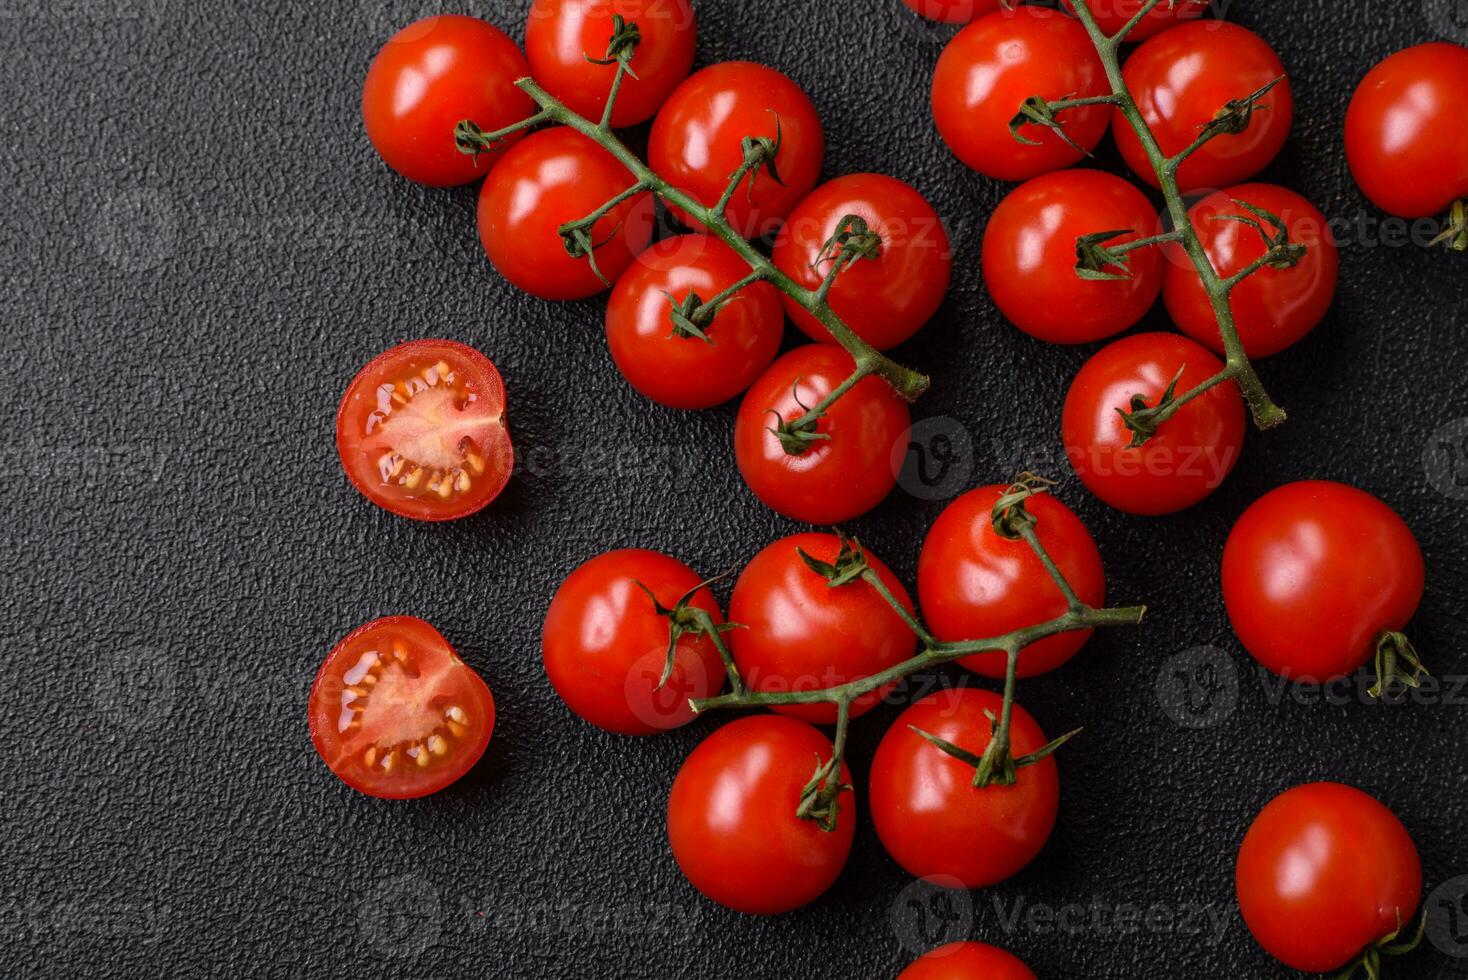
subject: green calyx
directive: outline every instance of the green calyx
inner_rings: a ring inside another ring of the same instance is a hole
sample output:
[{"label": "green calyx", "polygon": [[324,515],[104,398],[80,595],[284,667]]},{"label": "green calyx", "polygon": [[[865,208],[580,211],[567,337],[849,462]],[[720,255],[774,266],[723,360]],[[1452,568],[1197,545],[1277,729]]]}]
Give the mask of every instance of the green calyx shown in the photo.
[{"label": "green calyx", "polygon": [[1016,782],[1018,769],[1034,765],[1053,754],[1064,744],[1084,730],[1077,729],[1063,735],[1035,751],[1017,759],[1013,757],[1007,739],[999,737],[1000,722],[991,712],[985,711],[991,724],[990,739],[982,755],[978,755],[937,736],[912,726],[910,730],[950,756],[974,768],[975,772],[972,783],[975,789],[982,789],[991,785],[1010,786]]},{"label": "green calyx", "polygon": [[840,779],[839,758],[833,755],[831,759],[822,763],[818,756],[814,774],[802,791],[796,812],[797,818],[815,821],[823,832],[835,831],[840,810],[839,801],[840,793],[854,790],[851,785],[842,783]]},{"label": "green calyx", "polygon": [[1443,231],[1429,243],[1429,247],[1445,246],[1457,252],[1468,252],[1468,202],[1460,199],[1454,203]]},{"label": "green calyx", "polygon": [[797,553],[804,563],[816,574],[826,579],[828,588],[838,588],[858,580],[869,567],[859,542],[855,539],[840,535],[840,548],[834,562],[825,562],[815,558],[802,549],[797,549]]},{"label": "green calyx", "polygon": [[1266,210],[1244,201],[1235,199],[1232,203],[1249,212],[1253,217],[1242,215],[1217,215],[1214,220],[1236,222],[1253,228],[1260,234],[1266,246],[1266,253],[1261,260],[1261,264],[1277,270],[1285,270],[1295,267],[1307,254],[1306,246],[1291,241],[1287,226],[1281,218]]},{"label": "green calyx", "polygon": [[1026,501],[1037,494],[1045,492],[1057,482],[1029,472],[1022,472],[992,507],[991,518],[995,532],[1007,540],[1020,540],[1024,528],[1034,526],[1037,522],[1025,507]]},{"label": "green calyx", "polygon": [[1018,111],[1009,124],[1009,129],[1014,140],[1024,145],[1035,146],[1040,145],[1038,141],[1028,138],[1021,133],[1022,128],[1028,125],[1038,125],[1052,130],[1069,146],[1088,158],[1092,154],[1074,141],[1065,130],[1058,116],[1059,110],[1055,104],[1039,96],[1031,96],[1022,102]]},{"label": "green calyx", "polygon": [[1149,406],[1144,396],[1139,394],[1133,395],[1129,405],[1130,410],[1115,409],[1121,416],[1127,429],[1134,434],[1130,446],[1141,447],[1154,435],[1161,424],[1174,413],[1174,405],[1177,401],[1176,390],[1186,368],[1185,364],[1173,378],[1155,406]]},{"label": "green calyx", "polygon": [[[634,582],[647,596],[652,603],[657,614],[668,619],[670,626],[668,643],[663,671],[657,686],[660,690],[668,682],[674,669],[678,643],[685,636],[708,636],[723,653],[722,634],[740,628],[739,624],[729,623],[716,624],[706,610],[690,605],[693,597],[730,573],[725,574],[701,583],[688,591],[670,609],[661,604],[652,590],[640,581]],[[736,688],[740,686],[737,673],[731,673],[731,682]],[[726,668],[733,672],[733,664],[726,657]]]},{"label": "green calyx", "polygon": [[1368,694],[1375,699],[1389,698],[1408,689],[1418,689],[1421,685],[1421,678],[1430,674],[1418,655],[1409,638],[1400,632],[1388,631],[1379,637],[1375,654],[1376,683],[1369,689]]},{"label": "green calyx", "polygon": [[1383,958],[1400,956],[1414,951],[1419,947],[1425,935],[1427,912],[1424,910],[1414,937],[1406,942],[1397,942],[1402,930],[1400,909],[1397,913],[1398,928],[1367,948],[1360,957],[1343,971],[1335,976],[1332,980],[1351,980],[1359,971],[1363,971],[1368,980],[1379,980],[1382,976]]},{"label": "green calyx", "polygon": [[752,201],[758,175],[762,169],[777,185],[784,186],[784,182],[778,170],[777,159],[783,145],[783,129],[778,113],[775,113],[776,133],[774,137],[758,136],[745,136],[741,142],[743,157],[741,172],[747,173],[746,195],[748,200]]},{"label": "green calyx", "polygon": [[1200,142],[1219,135],[1235,135],[1243,133],[1251,123],[1254,112],[1269,106],[1259,101],[1284,80],[1286,76],[1280,76],[1243,98],[1229,101],[1203,129],[1199,138]]},{"label": "green calyx", "polygon": [[628,75],[636,79],[636,75],[631,69],[629,63],[642,39],[640,30],[636,23],[627,21],[621,14],[613,14],[613,32],[608,44],[604,57],[599,59],[586,55],[586,60],[592,64],[603,65],[623,64]]}]

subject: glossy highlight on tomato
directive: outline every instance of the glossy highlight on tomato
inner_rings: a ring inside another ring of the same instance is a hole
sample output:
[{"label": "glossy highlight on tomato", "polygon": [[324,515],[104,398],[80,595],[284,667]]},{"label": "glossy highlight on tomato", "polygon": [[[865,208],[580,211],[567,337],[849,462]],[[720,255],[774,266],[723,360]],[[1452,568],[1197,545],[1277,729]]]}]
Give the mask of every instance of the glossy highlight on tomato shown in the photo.
[{"label": "glossy highlight on tomato", "polygon": [[980,942],[967,941],[950,943],[928,951],[911,964],[898,976],[897,980],[1037,980],[1036,975],[1018,958],[1002,949]]},{"label": "glossy highlight on tomato", "polygon": [[495,705],[488,687],[433,627],[417,617],[397,616],[375,620],[353,631],[330,652],[318,672],[309,697],[308,714],[313,744],[332,772],[358,792],[385,799],[409,799],[433,794],[464,776],[483,755],[495,724]]},{"label": "glossy highlight on tomato", "polygon": [[[1129,43],[1139,43],[1182,22],[1199,18],[1209,9],[1211,0],[1171,0],[1164,0],[1150,11],[1124,39]],[[1145,4],[1146,0],[1085,0],[1087,8],[1092,12],[1099,27],[1108,36],[1114,36],[1130,23]],[[1073,0],[1065,0],[1066,9],[1073,9]]]},{"label": "glossy highlight on tomato", "polygon": [[348,478],[370,501],[397,515],[422,521],[443,521],[464,518],[484,508],[503,491],[512,473],[514,453],[505,419],[506,393],[499,371],[483,354],[461,343],[447,340],[418,340],[399,345],[373,359],[348,385],[335,419],[337,448]]}]

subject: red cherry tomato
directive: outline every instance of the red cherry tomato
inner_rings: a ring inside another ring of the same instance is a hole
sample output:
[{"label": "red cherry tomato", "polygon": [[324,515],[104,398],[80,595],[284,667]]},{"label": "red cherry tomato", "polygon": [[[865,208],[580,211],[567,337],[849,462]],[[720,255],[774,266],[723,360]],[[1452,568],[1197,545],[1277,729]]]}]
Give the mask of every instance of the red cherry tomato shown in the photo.
[{"label": "red cherry tomato", "polygon": [[[1302,339],[1324,318],[1335,296],[1339,265],[1338,251],[1324,215],[1300,195],[1279,186],[1253,183],[1229,188],[1199,201],[1190,211],[1190,219],[1218,275],[1229,278],[1264,255],[1268,247],[1257,229],[1225,218],[1232,216],[1260,220],[1236,202],[1241,201],[1270,212],[1285,222],[1291,242],[1306,246],[1306,256],[1292,269],[1262,268],[1234,288],[1230,299],[1236,328],[1249,358],[1261,358],[1280,352]],[[1181,331],[1222,356],[1224,349],[1213,308],[1194,265],[1178,244],[1169,245],[1164,297],[1168,311]]]},{"label": "red cherry tomato", "polygon": [[[1176,6],[1171,5],[1171,0],[1162,0],[1124,39],[1129,43],[1139,43],[1181,22],[1199,18],[1208,10],[1209,0],[1176,0]],[[1086,4],[1093,14],[1101,30],[1109,36],[1114,36],[1128,24],[1142,8],[1146,0],[1086,0]],[[1072,0],[1065,0],[1066,9],[1073,9]]]},{"label": "red cherry tomato", "polygon": [[815,440],[801,455],[790,455],[772,430],[783,421],[794,422],[843,383],[855,371],[854,359],[841,348],[814,343],[791,351],[774,362],[749,390],[739,409],[734,432],[735,459],[746,484],[765,504],[784,516],[814,524],[834,525],[869,512],[895,487],[900,459],[906,449],[910,423],[909,407],[877,376],[865,377],[840,398],[817,423],[816,432],[829,438]]},{"label": "red cherry tomato", "polygon": [[[1019,769],[1013,786],[973,787],[974,767],[953,758],[917,734],[914,727],[981,756],[990,741],[991,722],[984,711],[1000,716],[1003,698],[993,692],[969,688],[952,688],[927,696],[905,710],[882,738],[872,762],[870,802],[876,832],[890,855],[911,874],[939,884],[957,882],[970,889],[990,886],[1017,873],[1038,855],[1052,831],[1058,811],[1059,777],[1053,756]],[[1014,705],[1011,725],[1012,753],[1017,758],[1043,748],[1048,742],[1035,720],[1022,707]]]},{"label": "red cherry tomato", "polygon": [[[1099,96],[1110,93],[1103,66],[1084,28],[1075,19],[1050,9],[1022,5],[1013,11],[1001,10],[977,19],[954,37],[939,59],[933,82],[932,105],[939,132],[952,151],[973,170],[997,179],[1019,181],[1075,164],[1084,157],[1050,128],[1031,124],[1020,128],[1020,135],[1040,145],[1020,144],[1008,127],[1026,99],[1036,95],[1051,100]],[[1088,151],[1096,147],[1106,131],[1108,112],[1104,105],[1066,110],[1058,116],[1069,138]]]},{"label": "red cherry tomato", "polygon": [[1223,370],[1223,362],[1192,340],[1172,334],[1146,333],[1121,338],[1095,354],[1072,382],[1063,410],[1062,437],[1071,464],[1084,484],[1105,503],[1129,513],[1154,516],[1173,513],[1195,505],[1213,493],[1233,469],[1242,451],[1246,422],[1243,400],[1236,386],[1229,382],[1217,385],[1183,406],[1142,447],[1131,447],[1132,435],[1117,410],[1130,408],[1133,396],[1140,395],[1155,408],[1173,378],[1182,373],[1175,392],[1180,396]]},{"label": "red cherry tomato", "polygon": [[494,726],[496,708],[488,687],[431,625],[413,616],[380,618],[353,631],[330,652],[319,670],[310,693],[308,711],[311,736],[316,749],[333,773],[354,789],[371,796],[388,799],[418,798],[437,792],[465,775],[485,752]]},{"label": "red cherry tomato", "polygon": [[659,612],[647,589],[665,609],[674,610],[681,598],[697,589],[688,604],[707,613],[716,625],[724,621],[716,600],[693,571],[677,560],[652,551],[629,549],[609,552],[590,559],[574,571],[557,590],[547,613],[542,632],[542,656],[551,685],[571,710],[593,725],[621,735],[649,735],[683,726],[694,718],[688,700],[712,697],[722,687],[724,676],[721,656],[709,636],[685,632],[679,637],[671,675],[662,687],[658,686],[665,667],[672,622]]},{"label": "red cherry tomato", "polygon": [[[792,213],[776,241],[771,258],[777,267],[797,283],[812,291],[821,285],[837,258],[826,243],[837,234],[846,216],[860,217],[880,240],[878,255],[855,260],[839,272],[827,297],[831,307],[863,340],[884,351],[912,337],[937,312],[950,284],[952,254],[948,236],[938,215],[917,190],[897,179],[875,174],[855,174],[831,180],[810,194]],[[785,307],[794,323],[812,339],[825,343],[834,343],[825,327],[792,299],[785,297]]]},{"label": "red cherry tomato", "polygon": [[654,401],[673,408],[700,409],[724,403],[748,388],[773,360],[783,339],[784,313],[776,288],[765,281],[752,284],[736,293],[703,328],[706,340],[673,327],[673,301],[684,305],[691,293],[704,303],[747,277],[751,268],[726,244],[710,236],[690,234],[662,240],[644,251],[615,285],[606,314],[606,333],[610,351],[619,370],[634,388]]},{"label": "red cherry tomato", "polygon": [[465,345],[449,340],[421,340],[402,344],[373,359],[350,383],[340,405],[336,422],[337,448],[348,478],[365,497],[392,513],[415,520],[440,521],[459,519],[483,509],[504,490],[513,468],[513,449],[505,422],[506,395],[499,371],[483,354]]},{"label": "red cherry tomato", "polygon": [[1400,820],[1386,807],[1365,792],[1338,783],[1322,782],[1297,787],[1278,796],[1265,807],[1247,832],[1237,857],[1236,886],[1241,913],[1252,934],[1264,949],[1287,966],[1309,973],[1332,973],[1356,960],[1367,948],[1401,928],[1403,942],[1410,937],[1420,897],[1422,880],[1421,864],[1414,842]]},{"label": "red cherry tomato", "polygon": [[[1077,273],[1077,241],[1083,236],[1109,231],[1130,231],[1104,243],[1111,247],[1155,235],[1160,231],[1157,212],[1142,193],[1122,178],[1094,170],[1066,170],[1039,176],[1012,191],[995,210],[984,233],[982,256],[984,279],[997,306],[1010,321],[1030,336],[1053,343],[1080,344],[1107,338],[1136,324],[1155,302],[1162,286],[1164,268],[1160,250],[1147,246],[1126,254],[1130,278],[1101,281],[1081,279]],[[1105,271],[1119,275],[1124,271],[1108,264]]]},{"label": "red cherry tomato", "polygon": [[[841,792],[836,825],[830,832],[796,814],[804,789],[815,774],[818,764],[829,762],[834,751],[831,742],[815,728],[790,718],[767,714],[740,718],[715,731],[689,755],[673,783],[668,806],[668,831],[672,853],[689,882],[708,898],[744,914],[775,915],[807,905],[827,890],[839,875],[849,855],[855,828],[855,797],[849,789]],[[841,783],[849,785],[851,776],[844,762],[840,768]]]},{"label": "red cherry tomato", "polygon": [[[918,584],[920,601],[929,628],[940,640],[954,642],[986,639],[1064,616],[1068,603],[1033,550],[1022,540],[1005,539],[993,529],[992,508],[1009,488],[997,485],[977,489],[958,498],[942,512],[928,533],[919,561]],[[1105,575],[1100,553],[1088,529],[1070,509],[1049,494],[1036,494],[1024,504],[1036,521],[1038,539],[1080,599],[1094,608],[1103,606],[1105,598]],[[1070,660],[1089,639],[1091,631],[1058,634],[1023,648],[1018,665],[1018,677],[1032,677],[1052,670]],[[1004,678],[1008,659],[1003,653],[983,653],[960,660],[961,665],[989,677]]]},{"label": "red cherry tomato", "polygon": [[[1201,131],[1231,100],[1241,100],[1285,74],[1285,67],[1273,49],[1258,35],[1232,23],[1211,20],[1186,23],[1161,33],[1137,48],[1124,65],[1123,75],[1138,107],[1164,154],[1174,155],[1193,143]],[[1186,160],[1178,171],[1178,185],[1183,192],[1220,188],[1250,179],[1272,161],[1287,140],[1293,121],[1293,95],[1287,77],[1261,99],[1245,132],[1217,136]],[[1118,110],[1114,110],[1113,130],[1119,150],[1130,168],[1146,182],[1158,186],[1157,177],[1136,134]]]},{"label": "red cherry tomato", "polygon": [[[609,152],[569,128],[557,127],[534,133],[511,149],[496,165],[481,189],[478,204],[478,223],[481,242],[491,262],[515,287],[548,300],[569,300],[589,297],[607,288],[586,257],[574,258],[568,253],[558,230],[562,225],[585,218],[632,185],[635,179]],[[615,281],[652,239],[654,221],[653,198],[644,192],[621,203],[596,222],[589,232],[597,267],[609,281]]]},{"label": "red cherry tomato", "polygon": [[444,15],[421,19],[395,34],[376,55],[364,83],[362,109],[367,135],[386,164],[405,178],[424,185],[445,187],[468,183],[484,175],[503,152],[521,136],[513,133],[495,150],[476,159],[459,151],[454,138],[455,124],[467,118],[488,133],[524,120],[535,112],[535,103],[513,83],[529,74],[528,63],[517,45],[498,28],[470,16]]},{"label": "red cherry tomato", "polygon": [[1462,125],[1463,106],[1468,102],[1468,48],[1456,44],[1432,43],[1403,50],[1381,62],[1360,82],[1348,109],[1345,134],[1347,159],[1357,183],[1372,202],[1385,211],[1406,218],[1426,217],[1444,210],[1457,199],[1468,196],[1468,128]]},{"label": "red cherry tomato", "polygon": [[969,941],[952,943],[938,947],[924,954],[899,975],[898,980],[1037,980],[1036,975],[1019,959],[1006,951],[987,944]]},{"label": "red cherry tomato", "polygon": [[[822,562],[834,563],[843,545],[838,535],[808,532],[787,537],[765,548],[748,564],[737,581],[730,602],[730,620],[742,626],[728,637],[740,677],[755,691],[815,691],[872,676],[915,656],[917,644],[914,633],[870,584],[857,580],[834,588],[799,556],[801,551]],[[815,723],[835,723],[838,709],[832,704],[775,706],[777,712]],[[866,563],[912,615],[912,603],[902,583],[878,557],[865,552]],[[891,686],[853,701],[850,716],[856,718],[877,705]]]},{"label": "red cherry tomato", "polygon": [[1231,531],[1223,557],[1223,592],[1230,619],[1244,647],[1266,668],[1292,679],[1321,682],[1351,675],[1371,658],[1382,633],[1404,629],[1423,597],[1425,574],[1422,552],[1409,527],[1389,506],[1364,491],[1334,482],[1308,481],[1286,485],[1262,497],[1245,512]]},{"label": "red cherry tomato", "polygon": [[[656,117],[649,140],[648,161],[653,171],[709,208],[717,204],[744,158],[743,143],[745,137],[779,139],[776,162],[780,183],[763,168],[755,175],[752,188],[747,178],[731,199],[725,217],[745,237],[758,238],[774,232],[796,205],[810,192],[819,178],[825,149],[824,132],[820,118],[806,93],[785,75],[773,69],[749,62],[724,62],[700,70],[679,86]],[[687,227],[697,224],[675,206],[669,211]]]},{"label": "red cherry tomato", "polygon": [[978,16],[994,12],[1000,8],[1000,0],[903,0],[904,4],[916,13],[930,20],[954,24],[966,24]]},{"label": "red cherry tomato", "polygon": [[613,109],[612,126],[621,128],[649,120],[693,67],[696,29],[695,15],[689,0],[533,0],[526,26],[526,49],[532,75],[553,96],[575,112],[596,122],[602,118],[616,71],[616,63],[596,64],[607,59],[608,45],[614,35],[614,15],[636,25],[640,36]]}]

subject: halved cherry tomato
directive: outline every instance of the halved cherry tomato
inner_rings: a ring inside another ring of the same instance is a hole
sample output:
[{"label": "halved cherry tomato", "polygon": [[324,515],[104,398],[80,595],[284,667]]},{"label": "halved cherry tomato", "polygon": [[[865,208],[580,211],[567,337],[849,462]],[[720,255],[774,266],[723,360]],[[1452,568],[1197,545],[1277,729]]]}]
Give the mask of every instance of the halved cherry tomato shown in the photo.
[{"label": "halved cherry tomato", "polygon": [[508,483],[513,467],[513,450],[505,419],[506,395],[499,371],[481,352],[450,340],[419,340],[396,346],[371,361],[350,383],[339,407],[336,423],[337,447],[346,472],[353,485],[372,502],[399,516],[426,521],[454,520],[478,512],[496,498]]},{"label": "halved cherry tomato", "polygon": [[445,187],[468,183],[484,175],[504,151],[521,137],[514,133],[494,150],[475,159],[458,151],[454,137],[455,124],[467,118],[489,132],[517,123],[535,113],[535,103],[513,83],[529,74],[529,67],[517,44],[497,28],[474,17],[444,14],[419,20],[395,34],[375,56],[364,83],[362,108],[367,134],[385,163],[407,179],[430,186]]},{"label": "halved cherry tomato", "polygon": [[[936,312],[946,294],[951,275],[952,253],[949,238],[937,213],[915,189],[897,179],[876,174],[856,174],[837,178],[816,189],[792,212],[775,243],[771,259],[782,272],[807,289],[816,290],[837,261],[838,250],[829,244],[849,215],[862,219],[880,241],[875,256],[856,259],[839,272],[827,297],[831,307],[856,334],[879,350],[889,349],[912,337]],[[797,327],[817,342],[835,343],[824,326],[787,295],[784,307]]]},{"label": "halved cherry tomato", "polygon": [[604,64],[614,32],[613,16],[619,15],[637,28],[640,37],[628,66],[631,70],[623,80],[612,115],[613,127],[631,126],[651,118],[693,66],[697,20],[689,0],[533,0],[526,26],[526,48],[532,75],[552,95],[576,113],[598,122],[603,114],[616,70],[616,63]]},{"label": "halved cherry tomato", "polygon": [[926,18],[941,22],[956,24],[965,24],[971,21],[977,16],[993,12],[1000,8],[1000,0],[902,0],[907,7]]},{"label": "halved cherry tomato", "polygon": [[1021,960],[1006,951],[984,943],[970,941],[951,943],[931,950],[912,963],[899,975],[898,980],[1037,980],[1036,976]]},{"label": "halved cherry tomato", "polygon": [[488,687],[433,627],[417,617],[400,616],[378,619],[353,631],[328,654],[313,683],[308,706],[310,732],[316,749],[333,773],[354,789],[371,796],[387,799],[417,798],[437,792],[465,775],[485,752],[494,726],[496,708]]},{"label": "halved cherry tomato", "polygon": [[633,387],[654,401],[673,408],[700,409],[724,403],[747,389],[772,362],[782,341],[784,313],[776,287],[766,282],[751,283],[717,308],[712,319],[700,328],[703,338],[674,324],[674,303],[685,309],[691,295],[699,307],[749,276],[750,266],[722,241],[707,235],[691,234],[666,238],[645,250],[615,284],[607,310],[605,324],[608,345],[617,368]]},{"label": "halved cherry tomato", "polygon": [[[1127,43],[1139,43],[1181,22],[1200,18],[1208,9],[1210,0],[1163,0],[1124,38]],[[1140,11],[1146,0],[1086,0],[1086,4],[1093,14],[1101,30],[1112,37],[1124,28]],[[1071,0],[1065,0],[1066,9],[1073,9]]]}]

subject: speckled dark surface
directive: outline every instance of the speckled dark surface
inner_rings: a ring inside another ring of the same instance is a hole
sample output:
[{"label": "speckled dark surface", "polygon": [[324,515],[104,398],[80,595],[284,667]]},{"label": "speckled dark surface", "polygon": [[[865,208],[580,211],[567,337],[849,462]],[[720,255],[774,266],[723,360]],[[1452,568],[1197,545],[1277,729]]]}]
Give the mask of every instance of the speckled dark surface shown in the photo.
[{"label": "speckled dark surface", "polygon": [[[1445,906],[1468,892],[1468,759],[1463,750],[1468,688],[1400,707],[1299,703],[1260,681],[1227,629],[1216,565],[1231,521],[1264,490],[1304,476],[1345,479],[1386,497],[1415,527],[1430,563],[1429,593],[1411,631],[1441,676],[1468,674],[1463,596],[1468,579],[1468,356],[1465,258],[1391,244],[1349,178],[1339,142],[1352,85],[1381,56],[1414,42],[1468,38],[1461,3],[1234,2],[1228,15],[1274,42],[1294,77],[1298,121],[1286,151],[1264,176],[1295,187],[1349,227],[1335,312],[1305,344],[1263,365],[1263,378],[1294,413],[1288,428],[1250,438],[1239,471],[1204,507],[1152,522],[1109,513],[1070,478],[1059,490],[1099,537],[1114,599],[1151,604],[1146,628],[1100,637],[1065,671],[1023,685],[1020,698],[1050,732],[1088,727],[1063,753],[1061,822],[1040,860],[1002,887],[930,900],[883,852],[864,814],[845,875],[815,906],[774,920],[740,918],[700,899],[666,853],[662,806],[679,762],[719,718],[652,741],[609,737],[572,718],[544,681],[538,625],[555,585],[577,563],[608,546],[659,546],[708,572],[732,566],[793,527],[753,501],[731,465],[731,408],[684,416],[651,407],[620,382],[603,348],[600,301],[554,306],[516,294],[489,269],[474,234],[472,190],[423,191],[384,170],[360,130],[359,83],[379,41],[436,2],[234,4],[208,0],[9,1],[1,14],[0,399],[10,434],[0,589],[7,670],[0,697],[7,756],[0,785],[0,973],[10,976],[652,976],[887,977],[950,929],[1012,948],[1045,977],[1277,977],[1233,907],[1232,860],[1247,821],[1273,794],[1308,778],[1344,779],[1379,795],[1412,829],[1445,926],[1397,977],[1468,976]],[[943,149],[927,113],[927,81],[948,30],[918,22],[894,0],[818,4],[700,0],[699,62],[751,57],[778,66],[808,88],[829,126],[828,174],[877,169],[916,183],[943,213],[960,248],[954,292],[939,316],[900,356],[934,375],[918,435],[967,434],[953,489],[1056,463],[1059,401],[1087,352],[1039,345],[1001,321],[977,277],[979,233],[1005,187],[969,173]],[[371,356],[406,337],[450,335],[484,349],[505,372],[522,471],[492,510],[453,527],[412,525],[372,508],[346,485],[332,444],[332,414],[347,380]],[[305,691],[326,649],[358,623],[401,611],[434,621],[494,688],[501,716],[488,756],[461,784],[427,801],[392,804],[357,796],[328,773],[306,738]],[[911,584],[921,535],[944,501],[901,492],[852,528]],[[854,726],[851,762],[860,774],[897,707],[888,706]],[[522,0],[458,4],[520,34]],[[1213,679],[1181,706],[1178,669],[1190,665]]]}]

